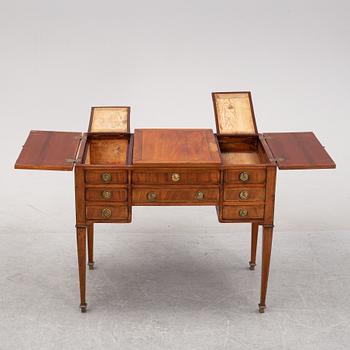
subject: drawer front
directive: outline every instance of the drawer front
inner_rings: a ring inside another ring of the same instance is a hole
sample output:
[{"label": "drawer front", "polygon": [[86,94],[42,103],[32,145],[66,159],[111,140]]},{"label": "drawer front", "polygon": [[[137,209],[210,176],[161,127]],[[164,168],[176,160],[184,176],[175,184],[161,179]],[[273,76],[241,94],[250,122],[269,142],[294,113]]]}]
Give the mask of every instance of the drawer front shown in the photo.
[{"label": "drawer front", "polygon": [[227,186],[224,190],[224,201],[235,201],[239,202],[254,201],[259,201],[264,202],[265,200],[265,188],[261,187],[260,188],[256,187],[245,187],[241,186],[243,187],[233,188],[227,188]]},{"label": "drawer front", "polygon": [[85,174],[85,179],[86,183],[91,184],[123,184],[127,183],[127,171],[104,170],[103,170],[87,170]]},{"label": "drawer front", "polygon": [[248,170],[242,169],[240,170],[226,170],[224,175],[225,183],[233,183],[237,184],[238,183],[242,184],[259,183],[265,183],[266,177],[266,169]]},{"label": "drawer front", "polygon": [[86,200],[89,201],[112,201],[110,202],[116,201],[118,202],[127,200],[127,190],[125,189],[120,189],[108,187],[109,188],[90,188],[86,190]]},{"label": "drawer front", "polygon": [[90,220],[107,220],[105,221],[112,220],[127,219],[128,217],[128,206],[126,205],[113,206],[109,205],[95,205],[89,206],[89,204],[86,208],[86,218]]},{"label": "drawer front", "polygon": [[239,220],[244,219],[262,219],[264,216],[264,205],[248,206],[250,205],[224,205],[223,207],[222,214],[222,218],[225,219],[235,219]]},{"label": "drawer front", "polygon": [[179,184],[194,185],[199,184],[203,185],[218,184],[220,179],[220,175],[218,170],[185,170],[180,170],[176,169],[170,170],[154,169],[154,171],[134,171],[132,176],[132,180],[134,184],[168,184],[181,185]]},{"label": "drawer front", "polygon": [[216,204],[219,199],[219,188],[207,189],[194,188],[192,189],[168,189],[136,188],[138,189],[133,189],[132,196],[133,203],[137,204],[138,203],[150,204],[155,203],[184,203],[189,204],[212,203]]}]

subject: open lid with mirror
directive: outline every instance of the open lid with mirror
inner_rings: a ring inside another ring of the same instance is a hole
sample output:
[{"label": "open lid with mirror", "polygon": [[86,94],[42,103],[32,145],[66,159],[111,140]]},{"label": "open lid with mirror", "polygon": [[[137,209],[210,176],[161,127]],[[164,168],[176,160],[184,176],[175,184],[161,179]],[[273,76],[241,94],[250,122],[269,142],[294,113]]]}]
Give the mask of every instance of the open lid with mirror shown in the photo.
[{"label": "open lid with mirror", "polygon": [[106,106],[104,107],[91,107],[91,113],[89,127],[89,132],[96,133],[130,133],[130,107],[126,106]]},{"label": "open lid with mirror", "polygon": [[216,92],[212,93],[216,123],[217,134],[255,135],[258,134],[250,91],[245,92]]}]

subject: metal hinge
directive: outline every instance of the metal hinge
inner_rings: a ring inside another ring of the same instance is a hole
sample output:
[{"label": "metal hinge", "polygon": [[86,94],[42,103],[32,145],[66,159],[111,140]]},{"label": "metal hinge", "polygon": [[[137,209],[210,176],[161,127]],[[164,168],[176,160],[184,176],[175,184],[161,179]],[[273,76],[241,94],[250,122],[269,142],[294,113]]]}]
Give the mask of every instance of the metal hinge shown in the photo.
[{"label": "metal hinge", "polygon": [[281,157],[276,157],[278,158],[269,158],[270,161],[281,162],[281,161],[285,161],[285,158]]},{"label": "metal hinge", "polygon": [[68,158],[64,160],[66,161],[64,162],[69,163],[76,163],[76,159]]}]

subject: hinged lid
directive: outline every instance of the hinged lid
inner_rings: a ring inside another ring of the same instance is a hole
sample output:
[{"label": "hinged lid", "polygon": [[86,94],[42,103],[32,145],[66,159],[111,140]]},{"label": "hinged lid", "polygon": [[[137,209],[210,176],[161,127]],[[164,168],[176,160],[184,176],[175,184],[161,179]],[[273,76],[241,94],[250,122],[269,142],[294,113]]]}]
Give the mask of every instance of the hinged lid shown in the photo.
[{"label": "hinged lid", "polygon": [[336,166],[334,162],[316,137],[312,132],[288,132],[286,133],[264,133],[263,136],[274,158],[270,160],[277,162],[278,168],[283,170],[294,169],[320,169],[335,168]]},{"label": "hinged lid", "polygon": [[104,132],[130,133],[130,107],[124,106],[109,106],[107,107],[92,107],[91,112],[89,128],[89,132],[106,133]]},{"label": "hinged lid", "polygon": [[82,136],[82,133],[78,132],[66,132],[44,131],[31,131],[16,162],[15,167],[17,169],[55,170],[70,171],[73,169],[76,157]]},{"label": "hinged lid", "polygon": [[251,96],[251,92],[214,92],[212,95],[213,100],[217,131],[218,134],[240,134],[253,135],[257,134],[257,130],[253,107]]},{"label": "hinged lid", "polygon": [[195,165],[218,165],[221,163],[220,154],[216,140],[211,129],[135,129],[134,142],[133,165],[184,165],[188,164]]}]

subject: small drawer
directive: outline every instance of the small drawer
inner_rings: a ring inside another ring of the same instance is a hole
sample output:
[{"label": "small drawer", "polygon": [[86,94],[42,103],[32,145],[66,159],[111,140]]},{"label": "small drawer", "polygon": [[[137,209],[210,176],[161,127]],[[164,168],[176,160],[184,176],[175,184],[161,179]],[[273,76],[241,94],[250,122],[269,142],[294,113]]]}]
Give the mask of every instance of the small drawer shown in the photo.
[{"label": "small drawer", "polygon": [[265,183],[266,177],[266,169],[259,169],[255,170],[247,169],[235,170],[231,169],[233,170],[226,170],[225,173],[224,177],[225,183],[229,183],[227,184],[233,183],[237,184],[238,183],[242,184],[259,183]]},{"label": "small drawer", "polygon": [[85,179],[86,183],[91,184],[123,184],[127,183],[127,173],[126,171],[104,170],[87,170],[85,173]]},{"label": "small drawer", "polygon": [[119,202],[126,201],[127,199],[127,190],[125,189],[113,188],[109,187],[107,188],[90,188],[86,189],[86,201],[114,201]]},{"label": "small drawer", "polygon": [[128,217],[128,206],[126,205],[120,205],[116,206],[106,205],[105,206],[101,205],[97,206],[98,205],[88,206],[90,205],[86,206],[86,218],[89,220],[116,220],[127,219]]},{"label": "small drawer", "polygon": [[186,170],[182,169],[172,169],[168,170],[164,169],[155,169],[152,171],[133,171],[132,180],[134,184],[168,184],[179,185],[183,184],[190,185],[203,185],[218,184],[220,179],[220,175],[218,170],[198,170],[190,169]]},{"label": "small drawer", "polygon": [[259,201],[264,202],[265,200],[265,188],[261,187],[248,187],[228,188],[226,187],[224,190],[224,201],[235,201],[239,202],[252,201]]},{"label": "small drawer", "polygon": [[201,203],[211,203],[215,204],[219,199],[219,188],[205,189],[196,188],[188,189],[167,189],[137,188],[138,189],[133,188],[132,197],[133,203],[138,204],[142,203],[146,205],[154,203],[184,203],[189,205],[193,204],[197,205]]},{"label": "small drawer", "polygon": [[231,220],[259,219],[263,219],[264,215],[264,205],[248,206],[250,205],[224,205],[222,211],[222,218],[228,220],[233,219]]}]

